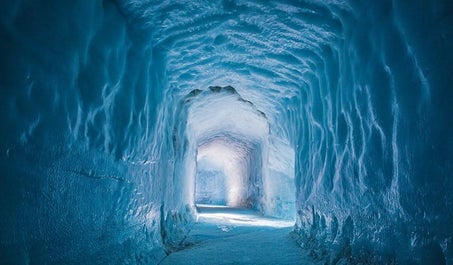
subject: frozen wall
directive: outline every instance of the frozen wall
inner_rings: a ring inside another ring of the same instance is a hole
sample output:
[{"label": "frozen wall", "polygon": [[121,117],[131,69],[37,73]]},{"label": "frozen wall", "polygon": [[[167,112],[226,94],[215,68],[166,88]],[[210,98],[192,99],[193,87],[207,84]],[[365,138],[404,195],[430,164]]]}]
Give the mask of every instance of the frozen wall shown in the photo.
[{"label": "frozen wall", "polygon": [[3,1],[0,13],[0,92],[1,117],[0,144],[1,151],[0,204],[0,264],[108,264],[159,260],[165,253],[158,249],[162,241],[160,233],[162,182],[156,177],[155,156],[158,146],[153,146],[157,104],[163,95],[159,87],[161,62],[158,56],[153,56],[153,48],[146,35],[147,30],[127,19],[117,4],[110,1]]},{"label": "frozen wall", "polygon": [[90,1],[23,0],[2,3],[0,14],[0,91],[2,129],[0,133],[0,263],[60,263],[69,264],[92,263],[155,263],[183,237],[194,215],[197,154],[202,146],[223,137],[244,147],[232,152],[249,160],[231,168],[246,173],[259,188],[248,188],[241,194],[250,194],[255,208],[268,214],[288,218],[297,217],[295,230],[301,245],[312,248],[313,257],[333,263],[350,263],[453,264],[453,202],[452,158],[451,82],[453,10],[451,1],[323,1],[319,0],[293,1]]},{"label": "frozen wall", "polygon": [[319,249],[313,254],[318,257],[324,256],[323,247],[335,250],[327,256],[330,261],[367,262],[413,264],[453,264],[452,193],[452,124],[449,102],[452,98],[451,77],[446,70],[453,60],[449,47],[452,43],[452,5],[444,1],[379,1],[368,3],[353,2],[347,6],[328,7],[311,5],[313,23],[323,28],[322,32],[330,35],[329,43],[318,45],[305,56],[312,66],[305,79],[308,88],[302,90],[298,131],[296,167],[299,209],[298,231],[306,245]]}]

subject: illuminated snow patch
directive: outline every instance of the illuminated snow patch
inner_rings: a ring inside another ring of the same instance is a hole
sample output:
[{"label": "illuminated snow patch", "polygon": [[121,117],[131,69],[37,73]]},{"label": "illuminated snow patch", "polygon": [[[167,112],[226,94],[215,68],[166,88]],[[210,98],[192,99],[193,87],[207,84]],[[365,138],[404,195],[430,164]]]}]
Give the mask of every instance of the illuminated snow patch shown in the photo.
[{"label": "illuminated snow patch", "polygon": [[197,222],[208,223],[212,223],[220,225],[247,226],[273,227],[280,228],[285,227],[289,227],[294,225],[294,221],[283,220],[270,217],[263,216],[256,212],[248,209],[237,208],[233,208],[222,206],[202,205],[198,205],[199,212],[197,218]]}]

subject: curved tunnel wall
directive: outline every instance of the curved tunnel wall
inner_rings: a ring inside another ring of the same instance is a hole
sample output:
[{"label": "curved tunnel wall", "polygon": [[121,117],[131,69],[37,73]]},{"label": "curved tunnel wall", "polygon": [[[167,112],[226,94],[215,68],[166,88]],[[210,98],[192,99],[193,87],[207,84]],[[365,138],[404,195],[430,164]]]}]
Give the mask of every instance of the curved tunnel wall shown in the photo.
[{"label": "curved tunnel wall", "polygon": [[151,253],[163,243],[159,231],[161,215],[160,202],[163,194],[161,181],[156,178],[156,161],[164,157],[156,155],[155,132],[158,105],[162,98],[161,82],[163,62],[154,54],[152,45],[145,36],[143,30],[128,22],[118,5],[110,1],[12,1],[2,3],[0,36],[1,55],[0,70],[1,110],[2,128],[0,132],[1,163],[0,194],[0,264],[55,263],[78,264],[96,261],[107,263],[135,261],[145,252],[147,259],[162,258],[163,252]]},{"label": "curved tunnel wall", "polygon": [[[0,258],[3,262],[86,263],[96,257],[99,262],[155,262],[163,257],[162,244],[170,245],[184,234],[191,219],[193,191],[182,189],[182,173],[195,170],[186,164],[184,155],[196,151],[183,125],[188,113],[181,103],[190,91],[216,85],[233,85],[242,97],[264,112],[270,125],[270,150],[294,150],[297,215],[296,230],[302,244],[313,248],[315,257],[333,262],[342,260],[354,263],[362,258],[377,262],[453,264],[451,222],[453,218],[451,167],[452,141],[450,70],[452,59],[452,7],[450,1],[348,1],[278,1],[266,3],[247,1],[198,2],[76,1],[69,3],[49,0],[5,2],[0,12],[1,22],[0,101],[3,128],[0,132],[1,193]],[[281,163],[271,153],[268,162],[275,170],[291,163],[288,154]]]},{"label": "curved tunnel wall", "polygon": [[[441,25],[452,18],[444,13],[449,8],[439,3],[423,4],[419,3],[403,4],[395,1],[364,5],[353,2],[351,12],[338,11],[341,22],[341,38],[337,38],[328,46],[322,46],[318,53],[310,54],[316,70],[309,74],[307,81],[308,89],[304,90],[302,98],[300,127],[301,137],[296,141],[299,146],[296,162],[296,175],[298,179],[298,200],[300,209],[298,226],[303,237],[318,239],[316,246],[333,244],[343,255],[364,255],[371,261],[383,263],[391,260],[406,263],[413,258],[424,263],[443,263],[443,254],[451,257],[451,239],[452,231],[447,224],[451,218],[451,204],[446,200],[451,184],[446,178],[451,167],[447,153],[451,150],[450,129],[447,120],[440,121],[446,110],[445,100],[448,84],[442,65],[451,59],[451,52],[441,49],[450,42],[446,39],[447,30]],[[369,253],[370,249],[382,254],[383,258],[374,258]],[[432,50],[433,46],[443,50]]]}]

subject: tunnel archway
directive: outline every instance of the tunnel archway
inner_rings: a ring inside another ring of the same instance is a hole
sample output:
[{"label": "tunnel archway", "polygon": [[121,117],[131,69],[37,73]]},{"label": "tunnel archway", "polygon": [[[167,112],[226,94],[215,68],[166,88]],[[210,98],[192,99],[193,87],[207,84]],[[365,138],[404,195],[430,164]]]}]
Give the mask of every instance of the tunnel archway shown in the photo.
[{"label": "tunnel archway", "polygon": [[220,203],[229,207],[247,208],[254,209],[261,209],[260,205],[263,201],[262,170],[262,155],[259,143],[249,142],[246,139],[236,138],[230,135],[221,134],[211,138],[200,144],[197,149],[197,173],[195,181],[196,190],[195,199],[195,203],[204,201],[209,204],[216,204],[209,201]]},{"label": "tunnel archway", "polygon": [[[231,207],[239,207],[253,209],[272,216],[293,219],[295,215],[294,162],[294,151],[290,148],[287,140],[277,138],[270,127],[266,115],[255,107],[253,103],[241,97],[234,87],[229,86],[223,87],[216,86],[205,89],[200,89],[187,95],[183,105],[187,116],[187,121],[180,124],[185,124],[186,139],[192,139],[185,144],[189,147],[184,150],[185,154],[181,154],[181,166],[187,180],[187,189],[190,200],[195,205],[199,202],[208,202],[224,204]],[[208,181],[216,187],[209,187]],[[203,191],[205,198],[201,199]]]}]

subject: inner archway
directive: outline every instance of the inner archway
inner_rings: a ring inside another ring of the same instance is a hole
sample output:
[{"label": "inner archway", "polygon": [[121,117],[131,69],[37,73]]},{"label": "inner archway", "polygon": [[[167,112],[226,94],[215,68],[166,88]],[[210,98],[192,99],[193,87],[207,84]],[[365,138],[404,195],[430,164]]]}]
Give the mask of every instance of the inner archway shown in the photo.
[{"label": "inner archway", "polygon": [[194,139],[190,143],[184,158],[184,171],[188,173],[186,177],[189,183],[188,191],[194,206],[209,204],[213,205],[253,210],[265,215],[290,220],[295,220],[294,158],[295,154],[288,140],[277,135],[276,131],[282,129],[278,127],[270,128],[268,117],[251,102],[245,99],[231,86],[225,87],[211,87],[207,90],[199,89],[197,93],[192,93],[187,105],[187,131],[188,139]]},{"label": "inner archway", "polygon": [[221,135],[210,139],[198,147],[195,186],[195,204],[200,204],[221,205],[230,207],[241,208],[260,209],[260,203],[262,200],[262,168],[259,162],[263,160],[259,151],[258,144],[244,141],[240,139],[225,135]]}]

